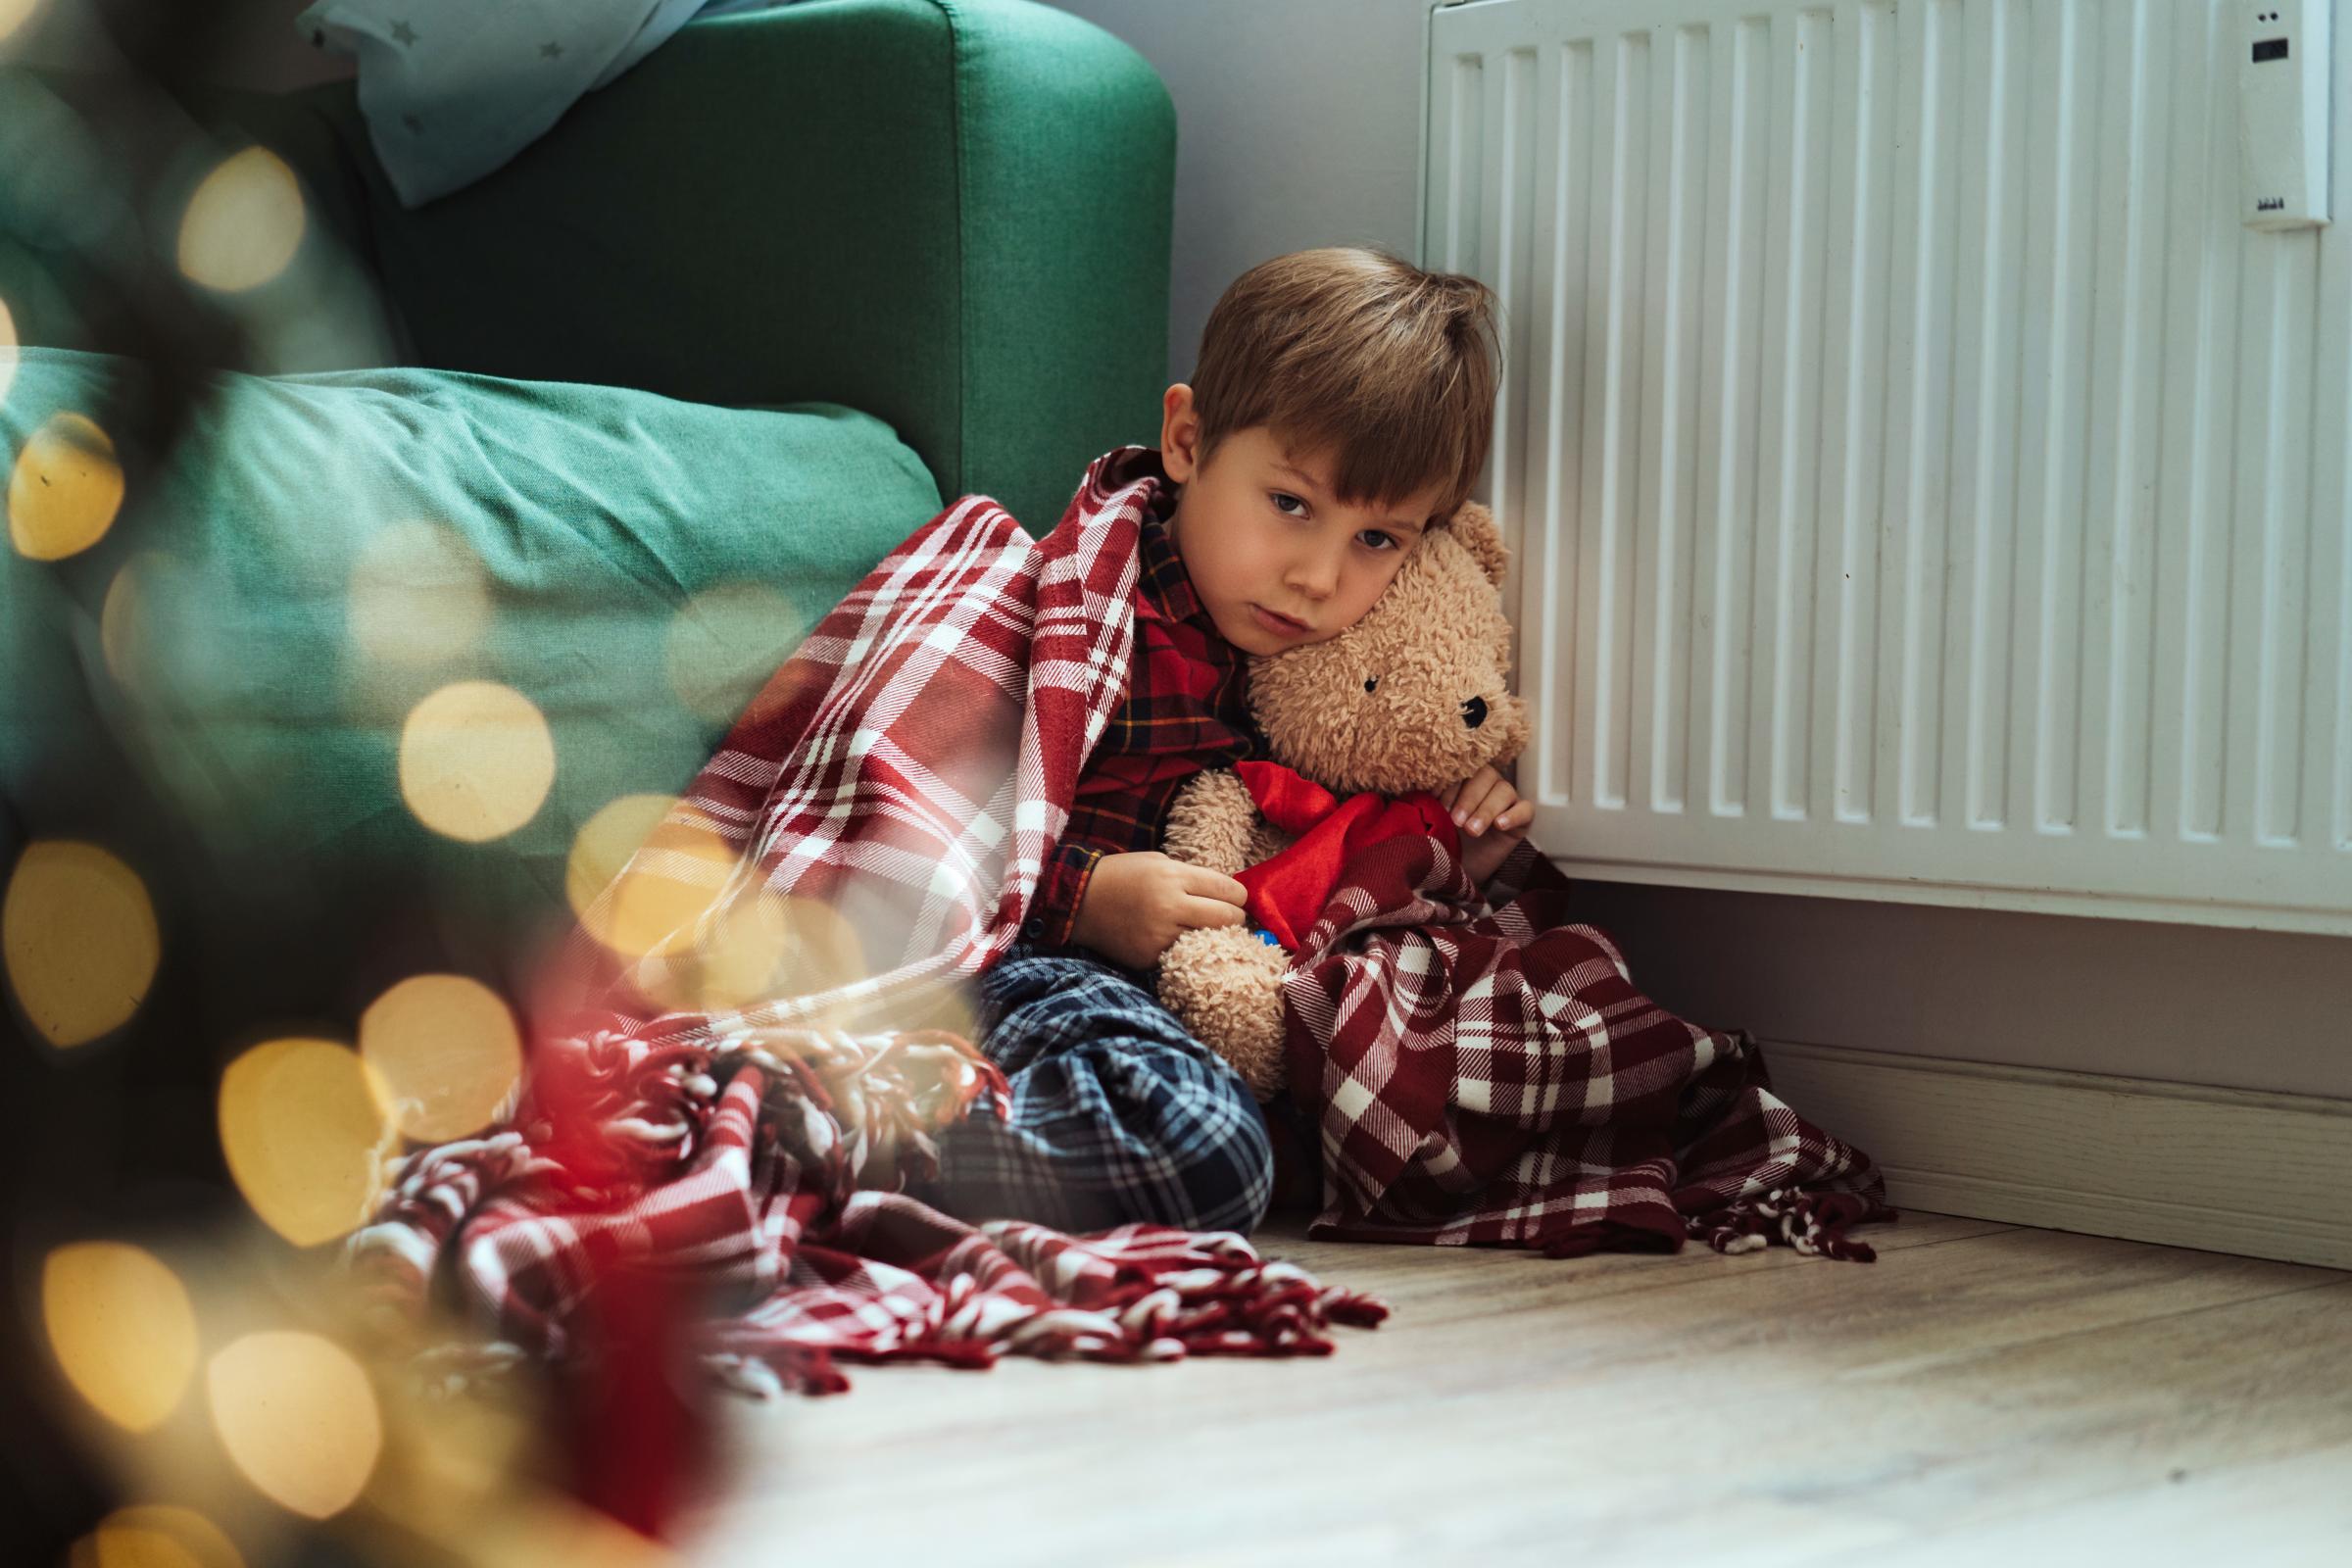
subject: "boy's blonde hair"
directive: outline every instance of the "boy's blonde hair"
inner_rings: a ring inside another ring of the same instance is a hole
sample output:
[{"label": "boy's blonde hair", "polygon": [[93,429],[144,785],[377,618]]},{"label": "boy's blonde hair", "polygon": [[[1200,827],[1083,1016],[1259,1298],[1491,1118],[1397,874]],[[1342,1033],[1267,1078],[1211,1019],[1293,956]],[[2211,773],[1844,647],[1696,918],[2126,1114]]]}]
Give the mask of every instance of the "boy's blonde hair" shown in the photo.
[{"label": "boy's blonde hair", "polygon": [[1325,247],[1283,255],[1250,269],[1229,286],[1209,315],[1192,386],[1204,464],[1225,436],[1262,425],[1295,451],[1335,453],[1331,481],[1344,505],[1395,501],[1437,484],[1444,497],[1430,523],[1445,521],[1468,497],[1489,455],[1499,364],[1493,290],[1473,276],[1426,270],[1375,247]]}]

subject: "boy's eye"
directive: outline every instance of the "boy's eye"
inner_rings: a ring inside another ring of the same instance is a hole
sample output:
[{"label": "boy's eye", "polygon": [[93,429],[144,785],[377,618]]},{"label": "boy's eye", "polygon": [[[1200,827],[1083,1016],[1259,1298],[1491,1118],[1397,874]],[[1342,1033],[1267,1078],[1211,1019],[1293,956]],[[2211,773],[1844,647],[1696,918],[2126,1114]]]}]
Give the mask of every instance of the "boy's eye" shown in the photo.
[{"label": "boy's eye", "polygon": [[[1380,553],[1402,548],[1400,544],[1394,536],[1380,530],[1368,529],[1359,532],[1358,538],[1374,551]],[[1286,492],[1269,492],[1269,496],[1283,515],[1293,517],[1303,516],[1303,511],[1295,512],[1282,509],[1282,503],[1291,502],[1302,509],[1305,505],[1300,498]]]}]

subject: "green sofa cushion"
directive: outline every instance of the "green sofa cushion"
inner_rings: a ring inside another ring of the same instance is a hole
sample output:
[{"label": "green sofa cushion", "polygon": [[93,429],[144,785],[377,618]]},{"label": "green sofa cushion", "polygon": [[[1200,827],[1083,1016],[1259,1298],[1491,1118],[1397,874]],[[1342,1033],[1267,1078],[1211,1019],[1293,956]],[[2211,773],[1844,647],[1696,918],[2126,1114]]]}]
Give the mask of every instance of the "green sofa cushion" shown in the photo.
[{"label": "green sofa cushion", "polygon": [[[400,368],[274,377],[215,373],[176,439],[160,452],[139,434],[157,390],[136,363],[67,350],[27,349],[0,413],[15,493],[31,510],[69,483],[76,450],[48,439],[48,467],[25,447],[77,414],[110,432],[125,489],[120,515],[96,543],[52,562],[5,551],[7,725],[0,733],[0,777],[24,836],[122,837],[120,791],[137,789],[148,808],[123,851],[157,880],[169,950],[174,887],[212,963],[250,965],[259,952],[280,972],[260,991],[276,1006],[342,1011],[417,966],[457,966],[505,980],[517,956],[566,925],[565,865],[581,823],[620,795],[680,791],[775,665],[869,565],[942,505],[926,466],[877,417],[833,404],[733,410],[603,386]],[[421,702],[456,683],[495,683],[519,723],[491,735],[477,791],[467,761],[440,771],[422,735],[402,739]],[[553,758],[533,753],[539,718]]]},{"label": "green sofa cushion", "polygon": [[[226,153],[255,140],[280,153],[301,180],[314,222],[292,268],[237,306],[259,318],[313,313],[301,333],[269,332],[270,368],[334,368],[382,359],[501,375],[635,386],[701,403],[775,406],[824,399],[875,414],[923,457],[943,494],[987,493],[1035,534],[1051,530],[1091,459],[1120,443],[1155,440],[1165,384],[1176,117],[1168,92],[1142,55],[1092,22],[1029,0],[834,0],[694,20],[629,73],[578,101],[553,128],[489,177],[415,209],[402,208],[373,153],[350,80],[276,95],[218,90],[179,94]],[[97,344],[27,257],[13,262],[0,235],[0,292],[19,303],[28,341]],[[380,293],[357,298],[340,250]],[[378,307],[390,341],[371,341]]]}]

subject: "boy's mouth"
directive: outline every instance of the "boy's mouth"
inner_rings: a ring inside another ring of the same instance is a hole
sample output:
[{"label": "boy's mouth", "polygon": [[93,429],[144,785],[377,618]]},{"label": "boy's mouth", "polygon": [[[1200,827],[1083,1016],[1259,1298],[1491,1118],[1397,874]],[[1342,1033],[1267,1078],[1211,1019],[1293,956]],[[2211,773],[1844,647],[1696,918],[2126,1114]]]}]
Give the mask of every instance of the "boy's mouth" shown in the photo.
[{"label": "boy's mouth", "polygon": [[1280,614],[1255,604],[1250,606],[1253,615],[1262,627],[1277,635],[1296,637],[1307,634],[1312,628],[1308,624],[1294,617]]}]

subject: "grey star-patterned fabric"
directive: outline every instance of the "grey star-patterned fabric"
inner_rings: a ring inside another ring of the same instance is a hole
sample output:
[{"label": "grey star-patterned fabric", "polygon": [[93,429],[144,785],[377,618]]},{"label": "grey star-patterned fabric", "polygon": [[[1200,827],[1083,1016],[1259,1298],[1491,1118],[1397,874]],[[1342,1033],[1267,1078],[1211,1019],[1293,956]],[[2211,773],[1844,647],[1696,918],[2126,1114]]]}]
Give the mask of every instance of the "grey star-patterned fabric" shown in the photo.
[{"label": "grey star-patterned fabric", "polygon": [[622,74],[698,14],[757,9],[793,0],[318,0],[295,19],[296,29],[315,47],[351,57],[357,64],[359,103],[379,159],[402,205],[413,208],[479,178],[502,166],[553,125],[576,99]]}]

